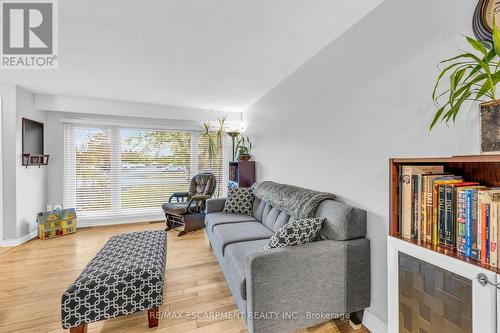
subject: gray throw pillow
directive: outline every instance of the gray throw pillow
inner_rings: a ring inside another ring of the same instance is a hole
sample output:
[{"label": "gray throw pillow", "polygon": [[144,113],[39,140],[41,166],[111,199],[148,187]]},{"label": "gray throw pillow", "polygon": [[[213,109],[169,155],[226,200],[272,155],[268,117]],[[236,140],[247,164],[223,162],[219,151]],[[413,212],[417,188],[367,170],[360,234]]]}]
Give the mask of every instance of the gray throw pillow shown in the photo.
[{"label": "gray throw pillow", "polygon": [[269,243],[264,248],[265,251],[273,248],[279,248],[303,244],[314,241],[318,235],[324,219],[322,218],[310,218],[306,219],[302,219],[291,222],[280,228],[270,239]]},{"label": "gray throw pillow", "polygon": [[253,213],[253,208],[254,196],[250,188],[235,187],[235,188],[230,189],[223,211],[223,213],[234,213],[252,215]]}]

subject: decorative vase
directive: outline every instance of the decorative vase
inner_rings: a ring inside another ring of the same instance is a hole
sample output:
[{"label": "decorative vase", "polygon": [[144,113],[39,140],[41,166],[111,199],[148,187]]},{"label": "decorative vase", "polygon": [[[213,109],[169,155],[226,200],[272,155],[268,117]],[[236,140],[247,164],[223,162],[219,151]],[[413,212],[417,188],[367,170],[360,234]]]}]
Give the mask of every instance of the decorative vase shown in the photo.
[{"label": "decorative vase", "polygon": [[238,156],[238,160],[242,161],[246,161],[250,160],[251,156],[250,154],[239,154]]},{"label": "decorative vase", "polygon": [[489,154],[500,153],[500,100],[496,100],[490,102],[484,103],[480,105],[480,122],[481,144],[481,154]]}]

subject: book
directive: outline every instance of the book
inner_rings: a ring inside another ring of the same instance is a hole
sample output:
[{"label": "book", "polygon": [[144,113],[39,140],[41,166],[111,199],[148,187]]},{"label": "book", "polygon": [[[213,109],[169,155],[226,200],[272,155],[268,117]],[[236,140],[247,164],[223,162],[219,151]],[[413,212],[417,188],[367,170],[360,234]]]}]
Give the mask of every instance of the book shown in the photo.
[{"label": "book", "polygon": [[412,208],[411,223],[411,233],[410,237],[412,240],[416,240],[420,242],[422,238],[422,221],[421,198],[421,192],[422,188],[421,184],[422,176],[421,174],[412,175],[411,192]]},{"label": "book", "polygon": [[481,255],[480,259],[483,264],[488,264],[489,262],[488,258],[489,254],[489,214],[490,204],[495,201],[500,201],[500,189],[484,189],[478,191],[478,210],[477,214],[478,234],[478,248],[480,249]]},{"label": "book", "polygon": [[438,179],[442,179],[447,174],[428,174],[426,175],[422,175],[422,207],[423,211],[422,214],[423,234],[423,238],[427,243],[432,243],[432,228],[433,206],[433,189],[432,185],[434,180]]},{"label": "book", "polygon": [[412,234],[412,225],[416,226],[416,218],[412,218],[415,214],[415,197],[412,198],[412,175],[435,174],[443,173],[444,166],[427,165],[429,166],[424,165],[420,166],[402,166],[401,171],[400,187],[401,195],[401,213],[400,217],[401,221],[401,226],[400,233],[402,237],[411,238]]},{"label": "book", "polygon": [[462,187],[467,187],[476,186],[480,184],[476,182],[462,182],[460,183],[443,185],[445,189],[445,197],[444,230],[444,246],[454,249],[457,247],[458,231],[458,218],[457,214],[458,200],[458,189]]},{"label": "book", "polygon": [[[462,187],[458,187],[455,189],[456,195],[455,203],[456,209],[455,215],[456,215],[456,227],[457,237],[456,235],[457,251],[460,253],[465,255],[466,237],[466,195],[465,190],[469,189],[478,188],[484,188],[480,186],[464,186]],[[456,186],[461,185],[460,183]]]},{"label": "book", "polygon": [[421,208],[420,206],[421,222],[421,232],[420,236],[421,238],[420,240],[424,242],[427,241],[427,228],[426,207],[426,199],[425,186],[426,178],[422,174],[420,181],[420,202]]},{"label": "book", "polygon": [[481,221],[482,219],[481,228],[481,254],[482,252],[481,262],[484,264],[489,264],[489,214],[490,204],[482,203],[481,206]]},{"label": "book", "polygon": [[397,192],[398,198],[398,208],[397,206],[398,212],[398,232],[401,236],[403,234],[402,219],[403,221],[402,214],[402,190],[403,184],[402,186],[403,174],[402,167],[400,164],[398,167],[398,173],[399,177],[398,182],[398,194]]},{"label": "book", "polygon": [[490,265],[493,267],[498,267],[498,241],[499,237],[498,232],[498,203],[493,201],[490,205]]},{"label": "book", "polygon": [[472,217],[472,198],[474,189],[468,189],[464,191],[465,205],[465,241],[466,239],[465,246],[465,255],[468,257],[472,257],[472,237],[473,229],[472,222],[473,224]]},{"label": "book", "polygon": [[418,243],[425,239],[424,236],[423,218],[422,209],[422,175],[417,175],[417,181],[416,188],[417,194],[416,196],[415,207],[417,223],[417,239]]},{"label": "book", "polygon": [[[454,176],[450,176],[438,177],[432,182],[433,194],[432,200],[433,204],[432,221],[432,244],[435,245],[439,244],[438,233],[440,221],[444,232],[444,192],[439,192],[440,185],[461,183],[462,181],[461,176]],[[443,240],[444,243],[444,237]]]},{"label": "book", "polygon": [[437,225],[437,229],[438,244],[444,246],[445,244],[445,235],[446,209],[445,205],[446,195],[446,185],[438,185],[437,196],[438,211],[437,216],[438,220]]},{"label": "book", "polygon": [[468,202],[467,206],[469,209],[467,213],[470,222],[471,232],[471,258],[480,261],[481,259],[481,237],[480,233],[481,227],[478,223],[478,189],[472,189],[468,195]]},{"label": "book", "polygon": [[419,175],[415,174],[411,176],[411,202],[412,200],[411,207],[411,225],[410,238],[413,240],[418,240],[419,236],[419,226],[420,222],[418,219],[418,209],[419,205],[418,189]]},{"label": "book", "polygon": [[465,190],[459,189],[457,195],[457,251],[460,253],[465,255],[466,237],[465,209],[466,201],[465,194]]}]

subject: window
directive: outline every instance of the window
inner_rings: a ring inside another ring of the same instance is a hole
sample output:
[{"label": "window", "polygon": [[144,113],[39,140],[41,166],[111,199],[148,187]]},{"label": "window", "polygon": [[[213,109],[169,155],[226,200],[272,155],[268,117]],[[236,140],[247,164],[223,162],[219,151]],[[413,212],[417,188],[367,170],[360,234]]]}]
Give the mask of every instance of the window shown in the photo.
[{"label": "window", "polygon": [[218,182],[218,194],[223,195],[227,186],[225,164],[225,150],[213,159],[209,159],[208,150],[208,139],[195,131],[184,131],[79,125],[73,124],[65,124],[65,176],[64,203],[65,207],[75,207],[80,217],[85,218],[161,213],[161,206],[175,191],[187,191],[191,177],[200,172],[211,171],[216,175]]}]

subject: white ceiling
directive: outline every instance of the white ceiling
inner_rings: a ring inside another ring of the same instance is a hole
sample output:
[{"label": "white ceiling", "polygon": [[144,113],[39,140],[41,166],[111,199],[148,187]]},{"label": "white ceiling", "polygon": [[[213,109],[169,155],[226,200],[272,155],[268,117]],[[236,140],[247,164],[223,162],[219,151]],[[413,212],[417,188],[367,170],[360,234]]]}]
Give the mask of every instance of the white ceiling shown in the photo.
[{"label": "white ceiling", "polygon": [[59,69],[51,71],[28,71],[0,70],[0,83],[17,84],[35,92],[58,95],[92,97],[230,111],[240,111],[259,98],[374,8],[384,0],[158,0],[106,0],[60,0],[59,5],[60,16]]}]

